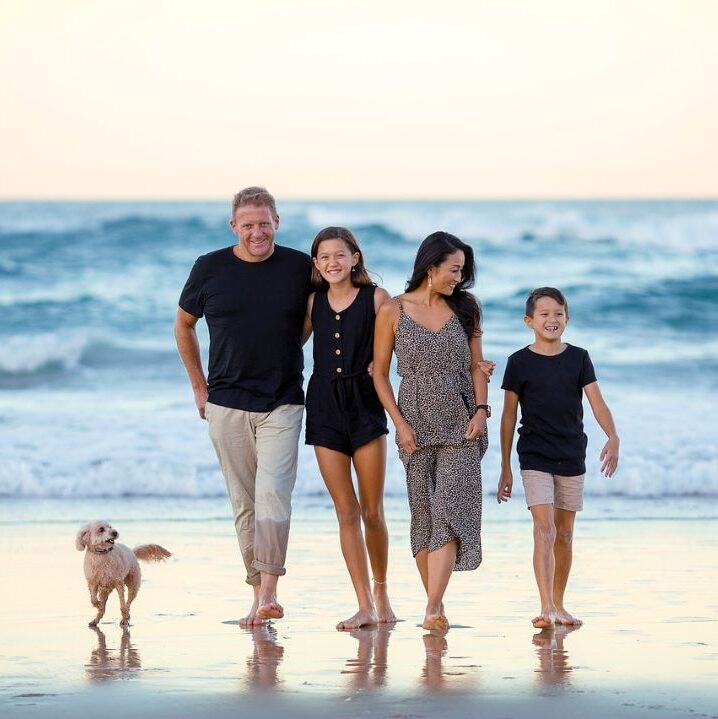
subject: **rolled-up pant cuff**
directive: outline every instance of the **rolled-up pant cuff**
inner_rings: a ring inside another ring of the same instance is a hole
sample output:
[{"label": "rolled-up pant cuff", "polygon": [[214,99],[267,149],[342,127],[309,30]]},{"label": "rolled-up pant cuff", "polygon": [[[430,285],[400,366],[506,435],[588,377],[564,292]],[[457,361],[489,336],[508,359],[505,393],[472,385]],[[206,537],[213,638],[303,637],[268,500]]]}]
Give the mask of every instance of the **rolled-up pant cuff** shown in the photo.
[{"label": "rolled-up pant cuff", "polygon": [[261,572],[263,572],[279,576],[282,576],[286,574],[286,569],[282,567],[266,564],[255,559],[252,564],[253,567]]}]

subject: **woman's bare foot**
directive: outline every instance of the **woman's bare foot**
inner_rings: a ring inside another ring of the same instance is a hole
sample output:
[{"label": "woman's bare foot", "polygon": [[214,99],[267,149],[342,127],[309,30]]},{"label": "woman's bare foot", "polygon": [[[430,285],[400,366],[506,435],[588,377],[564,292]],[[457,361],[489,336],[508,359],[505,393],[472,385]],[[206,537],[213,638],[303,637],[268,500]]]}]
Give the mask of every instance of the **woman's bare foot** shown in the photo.
[{"label": "woman's bare foot", "polygon": [[544,612],[537,616],[532,619],[532,624],[534,628],[541,629],[546,629],[554,626],[554,617],[550,612]]},{"label": "woman's bare foot", "polygon": [[258,599],[255,598],[248,614],[239,620],[240,627],[250,627],[262,625],[266,623],[266,619],[258,616],[257,612],[258,608]]},{"label": "woman's bare foot", "polygon": [[386,581],[380,583],[375,580],[374,583],[373,595],[376,611],[377,619],[379,623],[389,623],[396,622],[397,618],[392,609],[388,596]]},{"label": "woman's bare foot", "polygon": [[573,626],[581,626],[583,623],[583,621],[575,617],[562,608],[557,610],[555,620],[556,624],[562,625]]},{"label": "woman's bare foot", "polygon": [[449,623],[447,618],[442,614],[427,613],[421,628],[428,630],[438,630],[445,631],[449,629]]},{"label": "woman's bare foot", "polygon": [[378,621],[376,613],[374,611],[362,610],[360,609],[356,614],[349,618],[341,621],[336,625],[336,629],[341,631],[357,629],[364,626],[376,625]]}]

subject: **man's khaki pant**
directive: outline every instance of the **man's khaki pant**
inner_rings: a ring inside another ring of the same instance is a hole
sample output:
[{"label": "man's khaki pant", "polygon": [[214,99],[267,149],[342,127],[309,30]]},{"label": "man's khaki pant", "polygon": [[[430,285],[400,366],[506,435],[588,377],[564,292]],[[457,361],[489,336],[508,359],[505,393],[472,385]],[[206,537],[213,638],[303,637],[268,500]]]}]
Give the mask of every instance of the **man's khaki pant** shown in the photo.
[{"label": "man's khaki pant", "polygon": [[247,583],[254,586],[260,584],[260,572],[284,576],[291,511],[291,494],[296,480],[298,445],[303,409],[302,405],[282,405],[267,413],[238,410],[207,403],[205,413],[209,427],[209,434],[215,448],[226,483],[234,517],[235,527],[241,552],[247,571]]}]

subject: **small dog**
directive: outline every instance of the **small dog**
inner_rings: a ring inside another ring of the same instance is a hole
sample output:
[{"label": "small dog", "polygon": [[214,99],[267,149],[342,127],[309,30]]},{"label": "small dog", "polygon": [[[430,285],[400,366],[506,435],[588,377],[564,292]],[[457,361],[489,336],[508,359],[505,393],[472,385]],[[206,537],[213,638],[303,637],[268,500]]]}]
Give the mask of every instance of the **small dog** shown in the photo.
[{"label": "small dog", "polygon": [[[129,626],[130,614],[130,606],[139,591],[141,579],[141,571],[137,559],[145,561],[162,561],[171,556],[169,551],[156,544],[140,545],[132,550],[126,546],[115,542],[120,534],[106,522],[96,521],[88,524],[79,531],[76,538],[76,547],[80,552],[85,548],[84,571],[88,585],[92,604],[98,611],[96,616],[88,625],[95,628],[104,615],[107,599],[112,591],[116,589],[119,597],[122,617],[120,625],[124,627]],[[128,590],[127,601],[124,594],[125,584]]]}]

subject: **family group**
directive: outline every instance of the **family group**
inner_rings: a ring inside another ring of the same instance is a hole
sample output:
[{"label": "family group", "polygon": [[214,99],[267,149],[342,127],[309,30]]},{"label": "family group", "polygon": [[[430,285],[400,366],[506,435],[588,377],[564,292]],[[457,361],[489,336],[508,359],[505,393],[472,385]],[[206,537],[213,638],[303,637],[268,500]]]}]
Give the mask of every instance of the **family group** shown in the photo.
[{"label": "family group", "polygon": [[[318,466],[336,509],[342,551],[358,603],[358,612],[336,626],[343,630],[395,620],[387,585],[388,537],[383,508],[388,413],[395,427],[398,452],[405,469],[411,520],[411,548],[427,598],[423,628],[446,631],[449,627],[443,600],[453,570],[476,570],[481,562],[482,458],[487,449],[488,381],[495,365],[482,357],[482,307],[469,291],[476,279],[473,248],[448,232],[433,232],[420,244],[405,292],[394,298],[370,280],[356,236],[344,227],[326,227],[316,235],[309,254],[274,243],[280,221],[274,198],[263,187],[248,187],[234,196],[229,223],[238,243],[197,258],[181,294],[174,328],[178,349],[190,380],[199,416],[206,421],[228,490],[239,545],[254,599],[242,625],[252,626],[285,616],[277,597],[278,578],[284,574],[300,432],[304,410],[302,346],[313,333],[313,370],[306,392],[306,443],[314,446]],[[587,439],[583,429],[583,393],[608,439],[600,454],[602,473],[611,477],[618,464],[619,442],[612,416],[600,392],[588,352],[561,340],[569,318],[567,301],[558,289],[543,286],[528,295],[524,320],[534,334],[534,342],[509,357],[502,385],[505,392],[500,434],[502,463],[496,500],[507,501],[512,494],[511,454],[519,404],[521,408],[518,449],[522,478],[534,528],[534,568],[542,607],[532,622],[536,628],[581,622],[565,609],[564,596],[571,566],[573,522],[582,505]],[[209,329],[209,367],[205,376],[195,326],[203,316]],[[389,379],[393,353],[401,383],[396,397]],[[357,477],[358,497],[352,479],[352,465]]]}]

